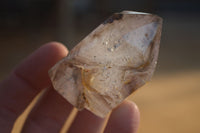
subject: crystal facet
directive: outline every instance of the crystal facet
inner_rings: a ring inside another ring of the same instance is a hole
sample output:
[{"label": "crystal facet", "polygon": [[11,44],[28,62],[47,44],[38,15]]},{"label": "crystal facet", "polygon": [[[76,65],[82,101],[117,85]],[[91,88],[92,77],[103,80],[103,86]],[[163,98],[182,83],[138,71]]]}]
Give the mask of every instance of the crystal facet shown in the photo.
[{"label": "crystal facet", "polygon": [[114,14],[103,23],[100,25],[69,52],[68,56],[60,61],[50,69],[49,74],[55,89],[66,99],[73,105],[80,110],[85,108],[97,115],[104,118],[109,112],[123,101],[127,97],[138,88],[145,84],[145,82],[149,81],[153,74],[156,65],[159,49],[160,36],[161,36],[162,19],[158,16],[146,13],[142,13],[129,11],[122,11],[124,12]]}]

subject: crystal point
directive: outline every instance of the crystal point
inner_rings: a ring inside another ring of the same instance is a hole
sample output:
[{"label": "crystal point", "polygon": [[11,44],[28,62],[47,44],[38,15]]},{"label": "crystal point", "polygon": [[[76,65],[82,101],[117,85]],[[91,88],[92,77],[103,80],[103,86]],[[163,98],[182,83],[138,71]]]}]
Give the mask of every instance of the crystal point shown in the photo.
[{"label": "crystal point", "polygon": [[87,36],[76,46],[69,52],[68,56],[60,61],[50,69],[49,74],[54,87],[59,93],[73,105],[80,110],[84,108],[89,110],[100,117],[104,117],[114,108],[121,103],[121,102],[138,88],[145,84],[152,76],[155,69],[159,50],[159,45],[161,33],[162,21],[160,17],[151,14],[128,11],[122,11],[124,12],[114,14],[110,17]]}]

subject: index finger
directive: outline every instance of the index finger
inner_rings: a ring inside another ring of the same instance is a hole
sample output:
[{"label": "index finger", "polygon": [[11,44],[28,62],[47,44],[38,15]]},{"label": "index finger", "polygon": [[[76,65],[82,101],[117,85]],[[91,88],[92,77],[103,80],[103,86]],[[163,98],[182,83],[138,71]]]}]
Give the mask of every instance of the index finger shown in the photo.
[{"label": "index finger", "polygon": [[2,132],[9,132],[12,128],[14,122],[17,117],[21,114],[31,101],[40,91],[40,90],[49,86],[51,85],[50,80],[48,76],[48,70],[59,60],[67,55],[68,51],[62,44],[54,42],[52,42],[41,47],[37,50],[31,55],[27,58],[19,65],[14,70],[7,79],[0,83],[0,128]]}]

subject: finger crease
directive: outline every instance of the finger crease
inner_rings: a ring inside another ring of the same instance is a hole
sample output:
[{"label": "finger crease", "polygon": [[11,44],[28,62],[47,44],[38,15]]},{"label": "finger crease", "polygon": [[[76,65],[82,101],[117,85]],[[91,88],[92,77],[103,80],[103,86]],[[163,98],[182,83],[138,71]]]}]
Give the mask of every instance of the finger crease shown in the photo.
[{"label": "finger crease", "polygon": [[17,118],[18,114],[17,115],[16,111],[9,107],[5,105],[1,107],[3,108],[0,109],[0,112],[1,116],[5,117],[5,119],[12,118],[14,120]]},{"label": "finger crease", "polygon": [[38,92],[38,91],[37,88],[36,90],[37,86],[35,86],[32,82],[28,80],[20,74],[15,71],[12,73],[19,79],[23,81],[23,83],[27,84],[34,92]]}]

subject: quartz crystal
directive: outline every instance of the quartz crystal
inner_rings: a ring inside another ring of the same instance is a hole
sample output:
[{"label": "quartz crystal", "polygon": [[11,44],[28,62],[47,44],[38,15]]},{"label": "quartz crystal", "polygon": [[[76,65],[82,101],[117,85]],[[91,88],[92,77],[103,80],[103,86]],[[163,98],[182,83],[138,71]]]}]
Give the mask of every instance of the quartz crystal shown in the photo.
[{"label": "quartz crystal", "polygon": [[61,60],[50,69],[49,74],[53,85],[57,92],[63,96],[66,100],[80,110],[85,108],[97,115],[97,116],[104,117],[114,108],[118,105],[138,88],[145,84],[152,76],[156,66],[158,56],[160,39],[161,35],[162,19],[155,15],[144,13],[129,11],[125,11],[114,14],[101,24],[69,52],[68,56]]}]

